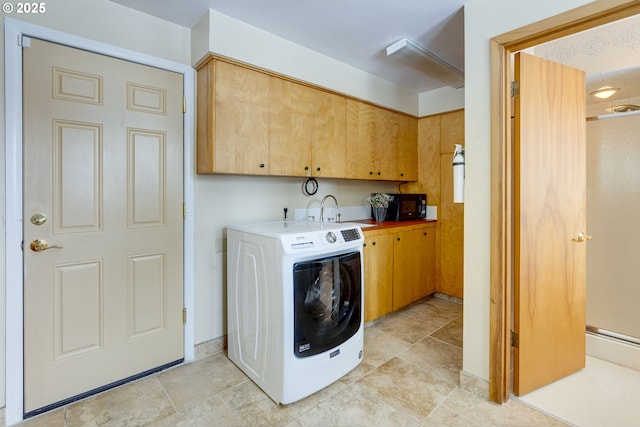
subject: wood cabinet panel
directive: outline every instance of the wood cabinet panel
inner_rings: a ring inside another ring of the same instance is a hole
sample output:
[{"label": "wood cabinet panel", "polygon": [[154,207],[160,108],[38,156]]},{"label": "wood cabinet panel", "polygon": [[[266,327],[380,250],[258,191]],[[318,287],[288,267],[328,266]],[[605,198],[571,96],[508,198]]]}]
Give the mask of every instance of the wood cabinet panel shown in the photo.
[{"label": "wood cabinet panel", "polygon": [[394,310],[401,308],[435,292],[436,288],[435,279],[436,253],[436,223],[429,223],[422,225],[402,226],[368,231],[364,231],[366,245],[364,249],[365,275],[365,321],[371,321]]},{"label": "wood cabinet panel", "polygon": [[270,175],[298,176],[310,175],[313,135],[315,131],[315,122],[316,110],[313,90],[292,82],[270,76],[269,125],[269,141]]},{"label": "wood cabinet panel", "polygon": [[440,292],[452,296],[462,298],[463,294],[464,226],[464,203],[453,203],[453,171],[451,154],[441,154],[442,188],[443,195],[439,213],[440,235]]},{"label": "wood cabinet panel", "polygon": [[397,310],[430,294],[435,292],[434,274],[435,270],[435,227],[421,227],[421,228],[400,232],[394,234],[394,252],[393,309]]},{"label": "wood cabinet panel", "polygon": [[347,100],[347,165],[346,172],[348,178],[361,179],[403,181],[412,181],[417,179],[418,171],[417,146],[417,119],[400,113],[395,112],[354,100]]},{"label": "wood cabinet panel", "polygon": [[316,90],[313,103],[316,107],[315,114],[315,124],[312,142],[312,166],[311,175],[330,178],[344,178],[346,174],[346,99],[342,96],[323,91]]},{"label": "wood cabinet panel", "polygon": [[453,153],[455,149],[455,144],[460,144],[464,145],[464,110],[453,111],[455,112],[446,113],[441,115],[441,153]]},{"label": "wood cabinet panel", "polygon": [[400,181],[416,181],[418,178],[418,120],[414,117],[398,114],[397,159],[397,176]]},{"label": "wood cabinet panel", "polygon": [[448,295],[463,298],[464,232],[464,203],[453,203],[453,168],[452,164],[454,147],[456,143],[464,146],[464,112],[460,111],[442,115],[441,128],[442,142],[441,149],[449,149],[449,152],[443,152],[440,157],[441,185],[441,195],[439,212],[440,242],[440,280],[439,291]]},{"label": "wood cabinet panel", "polygon": [[417,118],[352,99],[330,91],[288,79],[270,72],[212,57],[198,69],[197,156],[197,173],[224,173],[258,175],[305,176],[401,181],[416,181],[418,172],[417,145]]},{"label": "wood cabinet panel", "polygon": [[365,316],[365,322],[371,321],[392,311],[393,286],[393,236],[390,234],[381,234],[368,237],[365,233],[366,241],[363,249],[364,255],[365,277]]},{"label": "wood cabinet panel", "polygon": [[269,76],[234,65],[220,61],[210,61],[198,70],[197,117],[197,173],[228,173],[265,175],[269,173],[269,119],[268,112]]}]

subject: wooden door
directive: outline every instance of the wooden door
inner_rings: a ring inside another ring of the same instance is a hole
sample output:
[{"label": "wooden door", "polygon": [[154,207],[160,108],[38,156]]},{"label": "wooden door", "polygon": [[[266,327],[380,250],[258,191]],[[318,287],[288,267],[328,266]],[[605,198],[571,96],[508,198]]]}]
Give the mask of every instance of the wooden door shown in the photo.
[{"label": "wooden door", "polygon": [[365,274],[365,322],[371,321],[392,311],[393,285],[393,235],[389,233],[371,235],[365,232],[364,262]]},{"label": "wooden door", "polygon": [[31,38],[23,44],[24,72],[24,227],[24,412],[29,413],[155,368],[180,361],[183,357],[183,115],[182,110],[183,80],[181,75]]},{"label": "wooden door", "polygon": [[514,367],[513,390],[516,395],[522,395],[581,369],[585,366],[585,302],[586,246],[578,237],[580,232],[586,232],[585,116],[586,110],[584,72],[525,54],[517,54],[515,64],[516,80],[519,84],[519,94],[515,98],[515,148],[514,152],[515,194],[515,248],[514,331],[518,337],[518,345],[514,347]]}]

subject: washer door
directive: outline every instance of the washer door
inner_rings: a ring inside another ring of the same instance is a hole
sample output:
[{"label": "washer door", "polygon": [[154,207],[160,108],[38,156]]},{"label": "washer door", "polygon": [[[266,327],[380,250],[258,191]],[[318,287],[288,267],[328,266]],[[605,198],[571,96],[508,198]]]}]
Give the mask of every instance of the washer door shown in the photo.
[{"label": "washer door", "polygon": [[317,260],[296,263],[293,267],[294,283],[294,353],[297,357],[308,357],[337,347],[355,334],[361,326],[362,287],[361,268],[361,252],[350,253]]}]

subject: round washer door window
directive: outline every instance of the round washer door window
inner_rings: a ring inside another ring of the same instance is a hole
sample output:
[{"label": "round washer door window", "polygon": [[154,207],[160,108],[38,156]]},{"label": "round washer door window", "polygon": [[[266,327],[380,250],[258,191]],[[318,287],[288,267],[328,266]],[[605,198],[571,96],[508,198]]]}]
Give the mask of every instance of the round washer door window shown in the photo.
[{"label": "round washer door window", "polygon": [[360,327],[361,319],[362,282],[361,273],[361,255],[359,251],[323,259],[296,263],[293,268],[294,280],[294,354],[299,357],[306,357],[317,354],[338,346],[354,335]]}]

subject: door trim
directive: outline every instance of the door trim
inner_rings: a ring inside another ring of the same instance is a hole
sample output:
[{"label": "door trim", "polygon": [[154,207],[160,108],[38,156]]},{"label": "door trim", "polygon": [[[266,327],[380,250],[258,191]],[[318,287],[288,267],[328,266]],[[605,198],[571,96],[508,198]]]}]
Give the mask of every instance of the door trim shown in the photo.
[{"label": "door trim", "polygon": [[183,75],[183,85],[187,108],[183,118],[184,128],[184,201],[188,209],[184,224],[184,235],[183,239],[184,253],[183,267],[184,305],[188,312],[184,332],[184,361],[191,361],[195,358],[194,297],[194,217],[193,213],[195,169],[194,157],[195,113],[195,71],[192,67],[126,49],[9,18],[5,18],[5,130],[6,152],[5,164],[6,194],[6,239],[5,243],[6,259],[6,339],[5,343],[6,365],[6,398],[5,421],[8,426],[22,421],[24,408],[23,401],[24,386],[23,381],[23,288],[14,284],[23,284],[22,221],[22,72],[22,47],[18,42],[24,36],[36,38],[178,73]]},{"label": "door trim", "polygon": [[491,62],[491,198],[490,288],[489,400],[500,403],[507,401],[511,392],[511,348],[510,337],[513,301],[512,297],[514,255],[513,238],[513,196],[514,187],[513,164],[513,144],[511,132],[510,85],[513,53],[543,43],[599,26],[640,13],[640,2],[636,0],[600,0],[501,35],[492,39],[490,48]]}]

